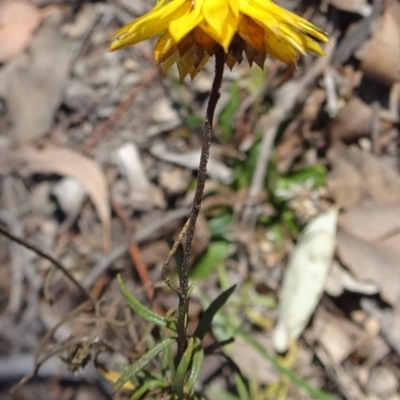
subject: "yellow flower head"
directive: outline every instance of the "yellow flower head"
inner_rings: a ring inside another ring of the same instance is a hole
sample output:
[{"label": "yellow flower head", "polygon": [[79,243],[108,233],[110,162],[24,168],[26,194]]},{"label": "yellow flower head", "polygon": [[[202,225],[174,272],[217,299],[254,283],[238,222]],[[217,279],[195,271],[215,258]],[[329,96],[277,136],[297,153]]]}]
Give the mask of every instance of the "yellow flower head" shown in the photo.
[{"label": "yellow flower head", "polygon": [[226,54],[226,64],[231,68],[237,63],[241,62],[245,53],[250,65],[254,62],[262,68],[267,54],[289,65],[295,66],[299,53],[304,53],[308,50],[320,55],[324,53],[317,41],[328,42],[328,36],[313,24],[277,5],[270,0],[159,0],[156,6],[148,13],[126,25],[112,36],[117,38],[111,43],[109,50],[114,51],[160,35],[154,51],[156,61],[163,64],[164,71],[176,62],[181,80],[189,73],[193,79],[208,60],[221,46]]}]

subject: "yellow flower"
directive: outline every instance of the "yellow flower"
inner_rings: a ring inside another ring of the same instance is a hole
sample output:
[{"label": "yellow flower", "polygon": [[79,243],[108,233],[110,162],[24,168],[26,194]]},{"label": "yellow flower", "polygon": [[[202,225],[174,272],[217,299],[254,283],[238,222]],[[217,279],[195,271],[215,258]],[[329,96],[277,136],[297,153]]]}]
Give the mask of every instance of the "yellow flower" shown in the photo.
[{"label": "yellow flower", "polygon": [[226,64],[231,68],[237,63],[241,63],[244,53],[250,64],[254,62],[262,68],[267,54],[289,65],[295,66],[299,53],[310,51],[320,55],[324,53],[317,41],[328,42],[327,35],[311,23],[277,5],[270,0],[159,0],[156,6],[148,13],[126,25],[113,35],[116,39],[111,43],[109,50],[114,51],[137,43],[156,36],[160,36],[154,50],[155,60],[163,65],[164,71],[176,62],[181,80],[189,73],[193,79],[208,60],[221,46],[226,54]]}]

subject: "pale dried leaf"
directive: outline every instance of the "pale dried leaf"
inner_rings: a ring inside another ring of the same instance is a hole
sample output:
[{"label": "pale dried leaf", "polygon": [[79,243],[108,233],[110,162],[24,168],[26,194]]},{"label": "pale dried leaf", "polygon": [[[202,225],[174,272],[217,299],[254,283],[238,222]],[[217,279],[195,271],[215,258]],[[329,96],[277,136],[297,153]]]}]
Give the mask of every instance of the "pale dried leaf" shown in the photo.
[{"label": "pale dried leaf", "polygon": [[0,5],[0,62],[4,62],[13,57],[23,52],[30,42],[32,34],[41,22],[42,14],[38,8],[28,1],[24,0],[9,0]]},{"label": "pale dried leaf", "polygon": [[302,333],[316,307],[323,292],[332,262],[335,245],[336,228],[338,212],[335,208],[318,216],[306,226],[298,242],[285,273],[280,303],[278,322],[274,332],[274,347],[279,352],[286,351],[291,340],[296,340]]},{"label": "pale dried leaf", "polygon": [[340,215],[339,220],[340,227],[364,240],[372,242],[378,242],[381,244],[385,241],[396,236],[396,234],[400,233],[400,206],[398,205],[385,203],[365,203],[367,204],[362,204]]},{"label": "pale dried leaf", "polygon": [[400,202],[400,178],[396,170],[385,164],[379,159],[371,154],[356,148],[343,148],[332,148],[328,153],[328,158],[332,167],[332,171],[329,177],[329,185],[337,204],[346,209],[352,208],[359,204],[361,201],[370,200],[377,202],[381,202],[396,203]]},{"label": "pale dried leaf", "polygon": [[[197,170],[199,165],[201,150],[196,150],[182,154],[170,152],[164,143],[158,142],[151,147],[150,151],[153,156],[165,161],[188,168],[188,169]],[[212,149],[207,172],[210,177],[225,184],[231,183],[233,178],[233,171],[224,164],[216,159],[213,155],[214,151]]]},{"label": "pale dried leaf", "polygon": [[362,239],[350,233],[343,229],[339,229],[338,234],[338,255],[342,263],[360,280],[372,282],[379,288],[382,298],[390,304],[394,304],[400,294],[400,285],[397,283],[400,282],[400,252],[396,252],[385,247],[384,243],[372,243]]},{"label": "pale dried leaf", "polygon": [[103,226],[103,243],[105,251],[110,250],[111,240],[111,219],[107,185],[107,181],[103,171],[95,161],[66,148],[52,147],[48,147],[42,150],[38,150],[32,147],[24,147],[12,153],[11,158],[24,164],[28,173],[52,173],[73,178],[77,181],[84,187],[92,201],[96,209]]},{"label": "pale dried leaf", "polygon": [[347,270],[342,267],[338,261],[334,261],[325,287],[325,291],[331,296],[336,297],[342,295],[345,290],[352,292],[365,294],[370,295],[377,294],[379,291],[378,287],[372,282],[365,282],[360,280],[356,278]]},{"label": "pale dried leaf", "polygon": [[371,39],[367,42],[362,47],[355,55],[361,60],[361,68],[368,77],[385,85],[390,86],[400,78],[400,34],[398,18],[393,11],[392,2],[389,2]]},{"label": "pale dried leaf", "polygon": [[84,201],[86,197],[86,192],[82,185],[75,179],[71,178],[64,178],[53,187],[52,193],[56,198],[59,205],[65,214],[70,218],[75,218],[78,216]]},{"label": "pale dried leaf", "polygon": [[336,117],[332,122],[330,129],[330,134],[333,141],[342,140],[344,141],[349,140],[354,140],[371,134],[373,115],[373,111],[372,107],[365,103],[358,97],[354,97],[341,109]]},{"label": "pale dried leaf", "polygon": [[355,339],[344,325],[348,322],[344,320],[325,313],[316,313],[313,330],[319,342],[324,348],[329,355],[332,361],[336,364],[340,364],[345,359],[354,351]]}]

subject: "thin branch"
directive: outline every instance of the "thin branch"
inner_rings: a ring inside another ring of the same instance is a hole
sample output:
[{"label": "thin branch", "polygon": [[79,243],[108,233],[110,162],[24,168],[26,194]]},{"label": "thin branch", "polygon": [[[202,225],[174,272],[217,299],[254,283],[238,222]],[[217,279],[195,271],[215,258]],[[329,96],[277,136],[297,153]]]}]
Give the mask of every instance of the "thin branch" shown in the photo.
[{"label": "thin branch", "polygon": [[207,175],[207,165],[209,157],[212,135],[212,126],[216,106],[220,96],[220,91],[223,75],[225,58],[225,54],[222,48],[215,53],[216,62],[214,79],[208,102],[204,127],[202,148],[198,174],[197,184],[188,226],[183,258],[183,263],[181,267],[180,280],[179,306],[178,309],[178,351],[177,358],[179,362],[185,350],[187,339],[188,296],[188,290],[189,286],[188,279],[191,257],[191,249],[196,223],[201,207],[204,192],[204,188]]},{"label": "thin branch", "polygon": [[0,224],[0,233],[7,237],[12,241],[19,244],[24,247],[34,252],[39,256],[49,261],[67,277],[94,305],[96,301],[91,295],[75,278],[61,263],[52,256],[44,251],[33,244],[13,234],[5,228]]},{"label": "thin branch", "polygon": [[177,250],[181,241],[186,233],[189,225],[189,219],[188,219],[181,231],[178,238],[174,243],[170,250],[166,259],[163,264],[162,271],[162,276],[165,283],[173,290],[180,294],[180,287],[173,285],[170,280],[167,273],[167,267],[172,257],[173,257]]}]

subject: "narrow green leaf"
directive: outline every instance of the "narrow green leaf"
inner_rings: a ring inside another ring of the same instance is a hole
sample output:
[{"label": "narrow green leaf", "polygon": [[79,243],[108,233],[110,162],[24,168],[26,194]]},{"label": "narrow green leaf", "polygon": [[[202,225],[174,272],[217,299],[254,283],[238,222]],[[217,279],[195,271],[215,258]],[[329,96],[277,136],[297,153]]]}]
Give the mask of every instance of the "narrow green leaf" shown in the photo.
[{"label": "narrow green leaf", "polygon": [[195,336],[194,341],[194,346],[192,359],[192,363],[190,369],[189,375],[185,386],[188,392],[190,392],[194,386],[197,381],[203,365],[204,357],[204,350],[201,345],[201,340]]},{"label": "narrow green leaf", "polygon": [[137,390],[136,390],[130,398],[130,400],[138,400],[148,391],[156,389],[158,387],[162,387],[164,383],[158,380],[150,380],[145,383]]},{"label": "narrow green leaf", "polygon": [[211,326],[213,319],[216,314],[226,302],[236,288],[236,285],[233,286],[221,293],[210,305],[207,309],[202,316],[196,329],[194,335],[199,338],[202,339],[209,330]]},{"label": "narrow green leaf", "polygon": [[164,319],[166,322],[166,327],[174,332],[178,332],[177,331],[178,311],[175,309],[171,309],[167,311],[164,317]]},{"label": "narrow green leaf", "polygon": [[123,282],[120,273],[117,276],[117,281],[120,290],[125,299],[132,310],[142,318],[147,321],[152,323],[158,326],[166,327],[167,325],[165,319],[156,313],[150,310],[146,307],[130,294]]},{"label": "narrow green leaf", "polygon": [[247,389],[246,385],[243,380],[241,375],[237,373],[234,374],[235,379],[236,387],[238,393],[241,400],[251,400],[250,395]]},{"label": "narrow green leaf", "polygon": [[174,357],[171,346],[170,348],[169,346],[166,350],[168,358],[168,371],[170,372],[171,376],[171,380],[172,382],[175,378],[176,374],[176,369]]},{"label": "narrow green leaf", "polygon": [[132,365],[128,368],[125,372],[118,380],[115,385],[115,390],[120,389],[127,381],[131,379],[140,371],[154,358],[162,351],[173,343],[177,340],[175,338],[168,338],[158,344],[147,352],[142,356]]},{"label": "narrow green leaf", "polygon": [[197,281],[194,281],[193,283],[189,285],[187,297],[190,297],[197,283]]},{"label": "narrow green leaf", "polygon": [[174,386],[174,390],[179,400],[183,400],[184,391],[184,387],[185,379],[192,357],[194,345],[194,338],[189,338],[188,342],[187,347],[180,361],[176,371],[176,374],[173,386]]},{"label": "narrow green leaf", "polygon": [[232,244],[226,241],[222,240],[221,241],[211,242],[207,249],[206,253],[202,256],[199,261],[195,264],[190,272],[190,278],[195,279],[206,279],[216,270],[217,266],[223,264],[223,262],[232,251]]}]

